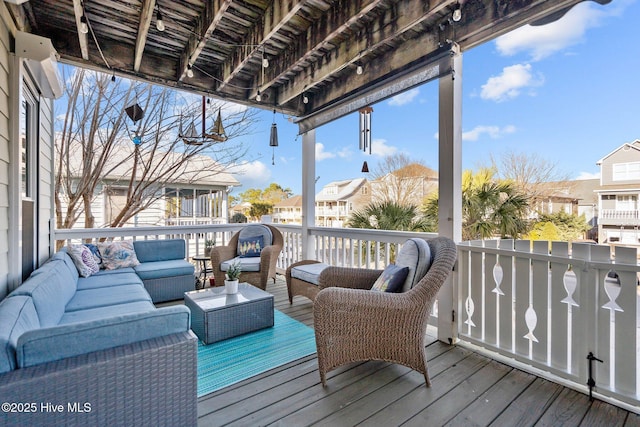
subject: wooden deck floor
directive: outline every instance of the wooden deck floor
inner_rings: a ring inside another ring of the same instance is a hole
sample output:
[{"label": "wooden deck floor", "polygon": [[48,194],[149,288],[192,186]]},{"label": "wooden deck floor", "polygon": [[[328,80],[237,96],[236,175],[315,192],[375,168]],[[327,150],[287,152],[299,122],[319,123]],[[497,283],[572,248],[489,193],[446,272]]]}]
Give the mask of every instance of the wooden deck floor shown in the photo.
[{"label": "wooden deck floor", "polygon": [[[266,425],[289,426],[396,426],[401,425],[425,427],[438,426],[640,426],[640,416],[597,400],[591,403],[587,396],[492,360],[460,347],[446,345],[433,339],[427,347],[432,388],[425,387],[422,375],[403,366],[379,362],[368,362],[344,366],[329,373],[327,388],[320,385],[315,356],[309,356],[200,398],[198,408],[199,426],[261,426]],[[267,291],[274,294],[276,309],[308,325],[313,326],[311,301],[297,296],[291,306],[288,301],[284,279],[280,276],[275,285],[269,284]]]}]

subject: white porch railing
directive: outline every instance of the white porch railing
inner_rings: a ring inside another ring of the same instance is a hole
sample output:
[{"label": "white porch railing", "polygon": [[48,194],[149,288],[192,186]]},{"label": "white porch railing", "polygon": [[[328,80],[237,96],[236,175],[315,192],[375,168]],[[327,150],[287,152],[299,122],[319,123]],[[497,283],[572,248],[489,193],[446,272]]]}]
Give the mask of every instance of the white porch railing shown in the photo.
[{"label": "white porch railing", "polygon": [[[640,411],[640,375],[638,351],[638,275],[640,269],[635,248],[618,247],[613,261],[608,245],[572,244],[571,251],[567,242],[554,242],[549,253],[549,242],[501,240],[464,242],[459,245],[458,275],[459,333],[460,339],[533,368],[534,373],[547,372],[551,377],[588,394],[589,364],[593,366],[594,394],[628,404],[630,410]],[[601,361],[589,361],[587,357],[590,353]]]},{"label": "white porch railing", "polygon": [[[617,247],[614,262],[608,246],[575,244],[570,248],[567,242],[554,242],[550,253],[548,242],[534,242],[531,250],[529,241],[502,240],[463,242],[458,245],[459,256],[457,272],[454,277],[458,289],[457,318],[460,340],[495,358],[588,393],[589,368],[587,356],[590,352],[603,363],[593,361],[594,394],[600,398],[624,405],[629,410],[640,412],[640,368],[638,322],[638,276],[640,269],[636,257],[636,249]],[[314,227],[309,229],[312,258],[334,265],[383,269],[392,259],[405,240],[411,237],[432,237],[436,234],[355,229]],[[55,230],[54,239],[79,241],[87,239],[155,239],[182,237],[188,242],[188,257],[204,252],[204,239],[215,239],[218,245],[225,244],[232,234],[246,224],[225,224],[221,225],[77,230]],[[292,263],[303,259],[302,228],[297,225],[275,224],[283,233],[284,245],[278,263],[281,273]],[[436,306],[432,315],[438,316]]]}]

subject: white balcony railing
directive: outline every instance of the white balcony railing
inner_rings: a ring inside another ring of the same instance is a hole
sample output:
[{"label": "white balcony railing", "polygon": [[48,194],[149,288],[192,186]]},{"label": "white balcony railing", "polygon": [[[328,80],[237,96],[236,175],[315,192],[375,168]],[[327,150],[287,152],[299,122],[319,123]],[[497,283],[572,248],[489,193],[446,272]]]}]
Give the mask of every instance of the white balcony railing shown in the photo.
[{"label": "white balcony railing", "polygon": [[618,220],[640,220],[640,210],[628,210],[606,209],[600,209],[599,219]]},{"label": "white balcony railing", "polygon": [[[454,286],[458,291],[456,317],[460,341],[499,360],[588,393],[589,367],[587,357],[590,352],[603,362],[593,362],[594,394],[598,397],[621,405],[634,412],[640,412],[640,371],[638,313],[638,279],[640,271],[636,256],[636,249],[617,247],[614,262],[608,246],[597,245],[554,242],[550,251],[548,242],[502,240],[463,242],[458,245],[458,265],[453,276]],[[430,237],[434,234],[354,229],[313,227],[307,236],[313,258],[333,265],[358,267],[385,268],[408,237]],[[89,240],[122,238],[145,239],[183,237],[188,243],[188,257],[202,252],[205,239],[215,239],[218,245],[225,244],[233,233],[241,228],[243,224],[224,225],[77,230],[55,230],[55,239]],[[276,224],[283,234],[284,246],[277,266],[282,273],[291,263],[303,259],[303,239],[301,226]],[[442,312],[449,314],[452,307]]]},{"label": "white balcony railing", "polygon": [[618,247],[613,262],[609,247],[603,245],[573,244],[570,252],[567,242],[554,242],[549,252],[549,242],[501,240],[464,242],[459,245],[458,273],[459,337],[463,340],[534,369],[534,373],[546,372],[554,378],[588,394],[589,362],[587,358],[590,353],[601,361],[592,361],[593,379],[597,382],[594,392],[601,396],[628,404],[630,410],[639,411],[640,377],[638,350],[638,275],[640,271],[635,248]]}]

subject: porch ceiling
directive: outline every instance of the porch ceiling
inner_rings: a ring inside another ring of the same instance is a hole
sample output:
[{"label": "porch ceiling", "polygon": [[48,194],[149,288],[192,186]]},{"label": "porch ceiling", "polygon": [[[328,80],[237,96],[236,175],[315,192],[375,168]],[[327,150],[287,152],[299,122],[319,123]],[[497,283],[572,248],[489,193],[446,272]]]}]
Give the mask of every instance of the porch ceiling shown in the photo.
[{"label": "porch ceiling", "polygon": [[[274,108],[294,116],[308,116],[331,107],[372,87],[402,79],[406,71],[427,67],[441,45],[451,41],[457,42],[463,51],[525,24],[555,20],[581,0],[319,0],[188,0],[184,1],[162,0],[44,0],[36,1],[12,0],[7,3],[18,29],[50,38],[63,62],[200,93],[262,108]],[[91,29],[87,35],[79,31],[83,9]],[[458,2],[462,8],[462,19],[456,23],[450,18]],[[156,28],[158,6],[166,28],[162,33]],[[194,77],[187,77],[188,63],[193,64]],[[362,74],[355,72],[359,63],[365,68]],[[263,56],[270,62],[267,68],[262,67]],[[604,5],[611,0],[593,0]],[[255,101],[259,89],[262,101]],[[302,102],[305,94],[309,103]]]}]

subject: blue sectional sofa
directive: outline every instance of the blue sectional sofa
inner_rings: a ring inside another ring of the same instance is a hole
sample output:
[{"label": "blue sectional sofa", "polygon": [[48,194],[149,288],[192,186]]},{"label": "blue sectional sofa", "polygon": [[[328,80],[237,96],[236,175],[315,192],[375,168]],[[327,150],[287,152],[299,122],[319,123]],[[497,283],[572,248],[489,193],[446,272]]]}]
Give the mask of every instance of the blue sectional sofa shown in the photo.
[{"label": "blue sectional sofa", "polygon": [[164,240],[152,240],[134,241],[133,244],[137,258],[140,264],[132,268],[142,280],[154,303],[182,299],[185,292],[195,290],[194,266],[186,260],[186,242],[182,239],[168,239]]},{"label": "blue sectional sofa", "polygon": [[[133,268],[103,271],[89,277],[80,277],[71,257],[64,251],[58,252],[21,285],[0,302],[0,401],[3,405],[0,415],[0,425],[197,425],[197,340],[190,330],[190,310],[183,305],[156,308],[148,289],[157,290],[158,280],[188,275],[183,265],[162,258],[168,251],[165,241],[145,241],[136,243],[136,250],[144,262]],[[145,279],[152,285],[145,290]],[[191,287],[195,283],[191,269]]]}]

